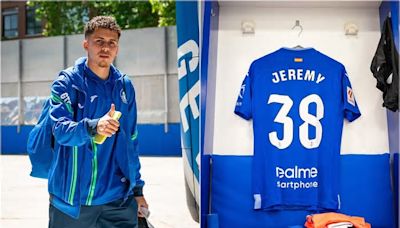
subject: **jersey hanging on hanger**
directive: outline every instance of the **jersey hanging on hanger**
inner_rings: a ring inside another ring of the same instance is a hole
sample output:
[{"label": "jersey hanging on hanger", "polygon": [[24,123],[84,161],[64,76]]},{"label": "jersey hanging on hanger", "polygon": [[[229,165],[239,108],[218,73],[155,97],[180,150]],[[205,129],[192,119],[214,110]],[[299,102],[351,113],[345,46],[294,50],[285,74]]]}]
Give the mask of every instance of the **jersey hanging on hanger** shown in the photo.
[{"label": "jersey hanging on hanger", "polygon": [[[399,54],[395,46],[391,18],[387,17],[384,22],[382,30],[382,34],[376,51],[371,64],[370,69],[377,81],[376,87],[383,92],[383,106],[387,108],[392,111],[397,111],[399,107]],[[391,74],[392,76],[391,83],[388,83],[387,80]]]},{"label": "jersey hanging on hanger", "polygon": [[344,117],[351,122],[361,115],[356,102],[350,82],[344,66],[340,63],[312,48],[298,49],[282,48],[274,52],[254,61],[251,66],[241,86],[235,109],[236,114],[247,120],[253,119],[254,145],[254,154],[252,168],[252,189],[254,200],[254,209],[274,210],[279,209],[306,209],[313,210],[336,209],[340,208],[339,188],[340,164],[340,150],[343,121]]}]

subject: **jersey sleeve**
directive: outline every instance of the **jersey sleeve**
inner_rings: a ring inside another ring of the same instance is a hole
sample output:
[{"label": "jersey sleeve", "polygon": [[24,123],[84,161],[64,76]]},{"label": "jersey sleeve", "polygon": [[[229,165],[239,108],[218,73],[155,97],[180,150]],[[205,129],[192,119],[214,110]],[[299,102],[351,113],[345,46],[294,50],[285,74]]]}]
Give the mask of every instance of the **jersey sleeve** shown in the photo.
[{"label": "jersey sleeve", "polygon": [[251,73],[251,68],[245,77],[240,88],[239,94],[237,100],[235,108],[234,113],[243,118],[247,120],[251,119],[252,117],[252,85],[251,80],[252,82]]},{"label": "jersey sleeve", "polygon": [[344,117],[349,121],[351,122],[361,116],[352,88],[348,75],[345,69],[343,67],[342,76],[342,93]]}]

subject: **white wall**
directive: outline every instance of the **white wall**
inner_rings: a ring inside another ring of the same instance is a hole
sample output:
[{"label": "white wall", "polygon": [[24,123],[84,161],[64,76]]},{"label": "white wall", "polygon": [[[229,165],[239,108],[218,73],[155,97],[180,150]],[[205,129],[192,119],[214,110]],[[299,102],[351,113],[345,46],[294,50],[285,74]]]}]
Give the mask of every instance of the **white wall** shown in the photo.
[{"label": "white wall", "polygon": [[[317,8],[278,8],[279,4],[272,7],[261,4],[254,5],[248,4],[231,4],[223,3],[220,8],[218,42],[217,71],[216,76],[215,107],[206,109],[210,110],[215,109],[215,113],[210,113],[206,115],[214,115],[214,132],[213,144],[211,149],[214,154],[225,155],[253,155],[253,143],[252,122],[240,118],[233,113],[239,89],[243,79],[252,61],[282,47],[293,47],[299,44],[304,47],[312,47],[339,61],[345,65],[350,77],[354,91],[362,116],[351,124],[345,122],[342,139],[342,154],[376,154],[388,152],[387,128],[385,111],[381,106],[381,94],[375,87],[375,80],[369,70],[370,64],[380,37],[378,11],[377,4],[367,4],[369,7],[352,6],[340,7],[340,3],[333,8],[328,6]],[[254,35],[243,35],[240,28],[242,20],[251,20],[255,22],[256,30]],[[354,22],[359,28],[358,37],[345,36],[344,25],[348,22]],[[304,29],[302,35],[298,37],[299,30],[290,30],[298,19]]]}]

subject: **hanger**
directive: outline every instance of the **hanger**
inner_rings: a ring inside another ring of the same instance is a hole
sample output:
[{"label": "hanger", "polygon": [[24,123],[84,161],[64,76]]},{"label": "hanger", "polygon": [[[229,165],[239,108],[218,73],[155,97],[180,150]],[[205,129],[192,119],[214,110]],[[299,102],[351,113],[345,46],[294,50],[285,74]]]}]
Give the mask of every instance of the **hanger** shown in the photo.
[{"label": "hanger", "polygon": [[[302,32],[303,32],[303,28],[301,24],[300,26],[300,22],[301,21],[297,20],[296,19],[295,24],[292,28],[293,31],[296,27],[299,27],[300,29],[300,33],[299,31],[298,36],[299,38]],[[303,48],[302,46],[298,44],[298,46],[297,44],[294,48],[293,46],[293,49],[303,49]]]},{"label": "hanger", "polygon": [[304,47],[300,45],[297,45],[292,48],[294,49],[303,49]]}]

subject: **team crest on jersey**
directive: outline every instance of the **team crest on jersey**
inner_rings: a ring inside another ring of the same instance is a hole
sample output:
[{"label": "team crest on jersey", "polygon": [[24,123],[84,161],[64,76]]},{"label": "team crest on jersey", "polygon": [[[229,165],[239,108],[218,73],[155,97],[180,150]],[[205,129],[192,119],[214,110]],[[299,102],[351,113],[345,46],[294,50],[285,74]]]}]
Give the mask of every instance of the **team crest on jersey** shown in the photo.
[{"label": "team crest on jersey", "polygon": [[127,100],[125,91],[122,89],[121,88],[120,95],[121,99],[123,103],[127,104],[128,103]]},{"label": "team crest on jersey", "polygon": [[354,106],[355,106],[355,100],[353,92],[351,88],[349,87],[347,87],[347,102]]}]

